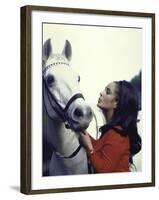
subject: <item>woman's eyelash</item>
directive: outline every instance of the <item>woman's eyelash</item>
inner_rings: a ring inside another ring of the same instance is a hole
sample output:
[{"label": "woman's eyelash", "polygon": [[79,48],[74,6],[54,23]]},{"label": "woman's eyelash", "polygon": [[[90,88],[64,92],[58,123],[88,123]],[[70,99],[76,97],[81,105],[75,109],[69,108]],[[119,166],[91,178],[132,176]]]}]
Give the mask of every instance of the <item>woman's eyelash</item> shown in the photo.
[{"label": "woman's eyelash", "polygon": [[111,92],[109,88],[106,88],[106,94],[110,94]]}]

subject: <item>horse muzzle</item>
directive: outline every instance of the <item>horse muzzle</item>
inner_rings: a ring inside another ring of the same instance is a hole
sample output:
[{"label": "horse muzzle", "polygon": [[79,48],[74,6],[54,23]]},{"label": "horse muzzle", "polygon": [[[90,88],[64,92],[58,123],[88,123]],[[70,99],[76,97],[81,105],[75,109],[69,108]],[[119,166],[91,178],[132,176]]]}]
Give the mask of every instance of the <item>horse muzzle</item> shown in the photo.
[{"label": "horse muzzle", "polygon": [[90,106],[86,105],[78,105],[78,107],[74,108],[74,109],[71,114],[71,117],[68,121],[69,124],[71,128],[72,129],[76,131],[81,131],[87,129],[89,125],[92,120],[93,116],[92,110],[91,110]]}]

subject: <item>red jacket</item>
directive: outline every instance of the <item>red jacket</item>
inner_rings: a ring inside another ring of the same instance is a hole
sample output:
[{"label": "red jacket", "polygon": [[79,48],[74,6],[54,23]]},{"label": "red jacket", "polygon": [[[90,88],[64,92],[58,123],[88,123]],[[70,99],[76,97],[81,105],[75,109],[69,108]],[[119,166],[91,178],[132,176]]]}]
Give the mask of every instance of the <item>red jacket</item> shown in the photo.
[{"label": "red jacket", "polygon": [[91,137],[90,136],[94,149],[93,153],[88,153],[89,158],[92,166],[94,169],[95,173],[99,173],[118,172],[129,172],[129,157],[130,153],[129,148],[130,150],[129,140],[128,136],[122,136],[114,130],[110,129],[101,139],[95,140]]}]

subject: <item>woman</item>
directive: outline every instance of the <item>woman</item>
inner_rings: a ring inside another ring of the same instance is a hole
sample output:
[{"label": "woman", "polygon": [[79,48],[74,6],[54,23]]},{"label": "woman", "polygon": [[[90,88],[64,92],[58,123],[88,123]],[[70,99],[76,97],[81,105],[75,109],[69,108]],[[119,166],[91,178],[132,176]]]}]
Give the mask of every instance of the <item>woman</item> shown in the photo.
[{"label": "woman", "polygon": [[100,94],[97,106],[101,108],[108,123],[100,128],[101,136],[98,140],[94,140],[85,130],[80,138],[81,142],[86,149],[88,154],[88,157],[93,168],[95,173],[120,172],[129,172],[129,164],[133,162],[132,160],[132,156],[139,152],[141,148],[141,139],[138,133],[137,128],[137,120],[138,106],[136,93],[133,87],[130,82],[124,81],[117,82],[113,82],[106,86],[106,87]]}]

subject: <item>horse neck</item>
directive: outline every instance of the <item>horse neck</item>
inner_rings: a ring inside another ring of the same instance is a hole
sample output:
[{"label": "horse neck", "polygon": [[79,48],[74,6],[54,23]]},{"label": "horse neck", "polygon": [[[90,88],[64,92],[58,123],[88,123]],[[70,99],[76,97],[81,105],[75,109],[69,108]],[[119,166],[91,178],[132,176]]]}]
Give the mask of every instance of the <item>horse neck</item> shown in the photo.
[{"label": "horse neck", "polygon": [[65,156],[68,156],[72,154],[76,149],[79,145],[79,141],[78,138],[77,133],[71,130],[66,128],[64,123],[60,122],[57,122],[56,120],[55,125],[55,131],[56,135],[55,133],[56,140],[58,145],[56,146],[56,150],[61,154]]}]

